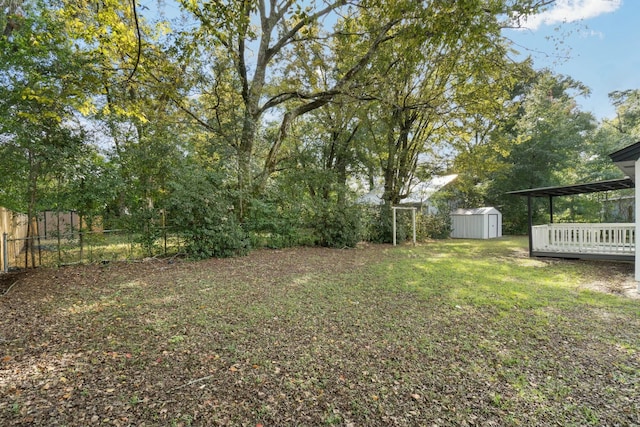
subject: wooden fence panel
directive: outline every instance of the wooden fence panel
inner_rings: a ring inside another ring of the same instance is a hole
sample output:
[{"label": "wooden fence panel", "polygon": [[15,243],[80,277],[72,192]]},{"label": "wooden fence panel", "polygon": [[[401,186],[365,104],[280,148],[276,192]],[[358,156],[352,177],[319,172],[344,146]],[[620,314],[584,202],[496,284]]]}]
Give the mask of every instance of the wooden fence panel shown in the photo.
[{"label": "wooden fence panel", "polygon": [[[27,215],[13,212],[3,207],[0,207],[0,244],[2,241],[2,236],[6,233],[10,239],[23,239],[27,237]],[[0,249],[0,272],[5,264],[5,260],[4,258],[8,252],[8,249],[3,246]],[[18,248],[18,252],[23,249],[22,248]]]},{"label": "wooden fence panel", "polygon": [[[94,217],[89,231],[87,222],[83,220],[81,225],[80,217],[76,211],[44,211],[37,214],[37,219],[34,220],[31,240],[38,248],[49,247],[53,244],[60,244],[58,238],[69,239],[79,238],[80,232],[94,231],[103,232],[102,217]],[[28,215],[16,213],[0,206],[0,273],[6,267],[15,267],[19,256],[24,253],[27,243],[27,229]],[[22,265],[26,264],[26,259],[22,259],[17,265]],[[3,234],[7,233],[7,243],[3,242]]]},{"label": "wooden fence panel", "polygon": [[71,235],[77,234],[79,230],[79,217],[77,213],[73,211],[56,212],[54,211],[45,211],[38,214],[38,234],[46,239],[53,236],[70,234]]}]

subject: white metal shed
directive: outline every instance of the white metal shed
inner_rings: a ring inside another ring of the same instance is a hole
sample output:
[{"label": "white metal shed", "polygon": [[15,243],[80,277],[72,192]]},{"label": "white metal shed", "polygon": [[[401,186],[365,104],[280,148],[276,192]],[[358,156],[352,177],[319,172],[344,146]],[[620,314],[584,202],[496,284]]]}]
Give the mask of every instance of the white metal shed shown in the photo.
[{"label": "white metal shed", "polygon": [[483,207],[474,209],[457,209],[451,213],[451,220],[452,230],[451,237],[456,238],[485,239],[502,237],[502,215],[498,210],[493,207]]}]

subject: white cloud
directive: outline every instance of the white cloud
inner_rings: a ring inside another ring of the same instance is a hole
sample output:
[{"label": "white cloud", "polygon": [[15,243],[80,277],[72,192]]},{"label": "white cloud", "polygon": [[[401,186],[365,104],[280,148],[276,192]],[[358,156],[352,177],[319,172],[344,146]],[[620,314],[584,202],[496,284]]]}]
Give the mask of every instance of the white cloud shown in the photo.
[{"label": "white cloud", "polygon": [[552,25],[567,22],[571,22],[593,18],[603,14],[614,12],[622,5],[622,0],[557,0],[553,6],[545,11],[539,14],[531,16],[523,22],[525,28],[535,30],[544,25]]}]

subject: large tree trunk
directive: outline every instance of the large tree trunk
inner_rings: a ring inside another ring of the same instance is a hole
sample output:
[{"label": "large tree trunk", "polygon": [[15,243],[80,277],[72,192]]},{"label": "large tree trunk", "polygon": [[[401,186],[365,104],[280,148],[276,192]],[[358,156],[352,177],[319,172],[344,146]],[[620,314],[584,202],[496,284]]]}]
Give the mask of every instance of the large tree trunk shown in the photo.
[{"label": "large tree trunk", "polygon": [[237,214],[238,220],[242,222],[248,215],[249,198],[254,192],[254,187],[252,167],[254,147],[258,128],[258,122],[261,118],[262,114],[259,110],[257,98],[250,93],[244,98],[245,106],[244,120],[241,137],[237,150],[238,174],[238,191]]}]

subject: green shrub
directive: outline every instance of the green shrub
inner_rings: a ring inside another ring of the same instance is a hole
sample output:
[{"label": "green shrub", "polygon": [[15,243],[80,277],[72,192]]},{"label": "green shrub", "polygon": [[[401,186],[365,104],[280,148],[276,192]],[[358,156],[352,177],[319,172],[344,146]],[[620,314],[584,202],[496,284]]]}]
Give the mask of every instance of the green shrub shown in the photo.
[{"label": "green shrub", "polygon": [[245,223],[245,228],[251,236],[252,247],[259,247],[280,248],[301,245],[310,245],[314,243],[312,234],[305,226],[302,214],[302,208],[298,205],[293,205],[283,200],[272,197],[265,199],[255,199],[251,200],[250,214]]},{"label": "green shrub", "polygon": [[148,256],[158,252],[157,243],[163,232],[160,218],[159,211],[152,208],[142,207],[133,211],[132,214],[124,218],[126,222],[126,227],[134,236],[134,242],[140,245],[144,253]]},{"label": "green shrub", "polygon": [[315,232],[318,245],[328,247],[340,248],[349,247],[355,247],[361,240],[362,236],[361,215],[361,211],[358,206],[344,203],[326,202],[321,202],[316,207],[315,213],[311,219],[312,223],[310,225]]},{"label": "green shrub", "polygon": [[444,214],[427,214],[425,215],[421,214],[417,215],[416,222],[417,236],[418,240],[424,240],[429,238],[434,239],[444,239],[450,237],[450,235],[452,230],[451,225],[450,215],[446,213]]},{"label": "green shrub", "polygon": [[[391,207],[387,205],[381,205],[379,206],[373,206],[364,208],[363,220],[366,224],[365,228],[364,239],[374,243],[393,243],[393,213]],[[396,231],[396,240],[399,242],[405,241],[408,235],[407,230],[411,231],[411,222],[410,215],[406,215],[403,211],[397,216]]]},{"label": "green shrub", "polygon": [[188,255],[195,258],[226,257],[246,254],[249,248],[249,239],[235,215],[233,204],[234,199],[232,191],[226,188],[218,175],[195,168],[188,168],[178,179],[174,179],[169,185],[171,194],[168,201],[172,228],[185,240],[185,249]]}]

